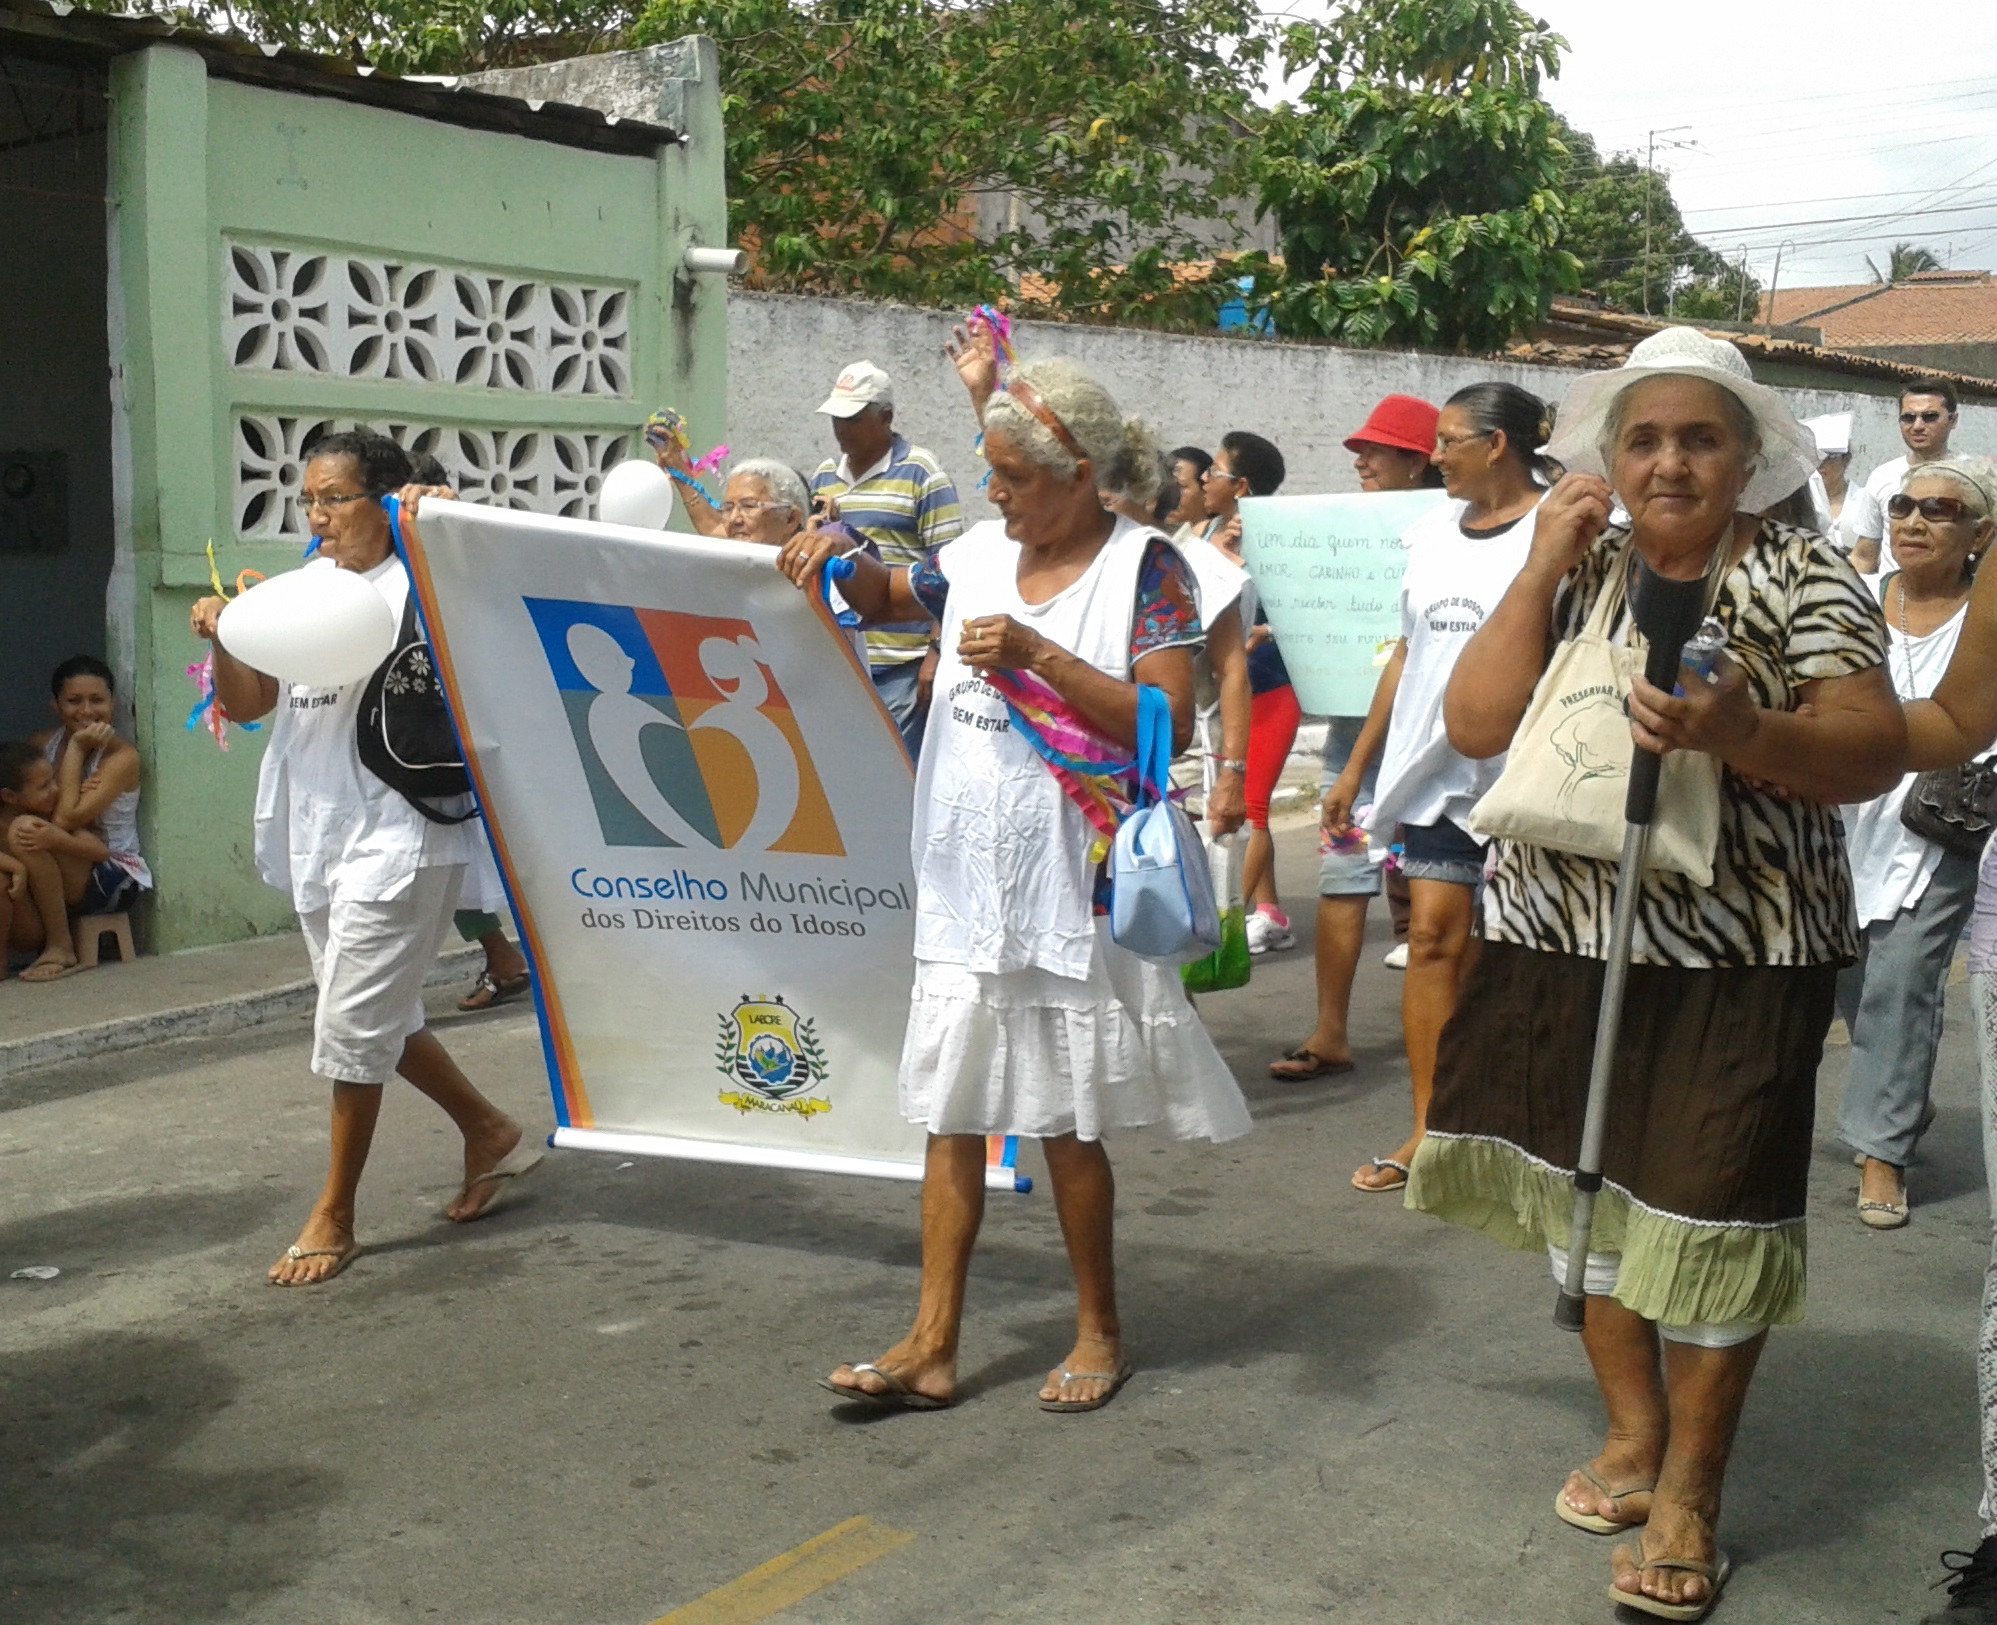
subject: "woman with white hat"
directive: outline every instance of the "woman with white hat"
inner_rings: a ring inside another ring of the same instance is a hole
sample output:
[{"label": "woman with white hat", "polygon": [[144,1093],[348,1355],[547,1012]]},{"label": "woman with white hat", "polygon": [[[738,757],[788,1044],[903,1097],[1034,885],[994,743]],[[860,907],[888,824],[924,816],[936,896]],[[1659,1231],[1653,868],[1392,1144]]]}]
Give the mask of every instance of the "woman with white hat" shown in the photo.
[{"label": "woman with white hat", "polygon": [[[1676,695],[1634,679],[1625,702],[1637,746],[1718,758],[1669,770],[1716,823],[1709,886],[1658,868],[1642,874],[1587,1283],[1585,1344],[1607,1411],[1607,1443],[1555,1496],[1560,1518],[1593,1533],[1637,1532],[1613,1557],[1612,1600],[1667,1619],[1703,1618],[1729,1574],[1716,1539],[1722,1482],[1742,1404],[1770,1325],[1800,1320],[1804,1303],[1804,1217],[1818,1059],[1833,1012],[1838,967],[1855,956],[1850,877],[1834,803],[1869,799],[1898,782],[1906,729],[1883,668],[1887,639],[1879,607],[1823,538],[1754,516],[1803,485],[1817,462],[1815,442],[1731,345],[1676,327],[1643,341],[1620,370],[1587,376],[1569,391],[1549,454],[1570,470],[1541,506],[1530,556],[1502,602],[1460,657],[1444,703],[1451,743],[1473,758],[1510,750],[1506,775],[1562,770],[1521,720],[1563,644],[1587,638],[1608,649],[1632,641],[1624,583],[1636,557],[1664,578],[1706,581],[1707,601],[1730,641],[1709,682],[1686,668]],[[1484,945],[1441,1042],[1427,1136],[1414,1161],[1407,1204],[1551,1256],[1563,1275],[1594,1033],[1619,875],[1616,862],[1506,838],[1486,890]],[[1694,824],[1665,796],[1662,817]],[[1617,498],[1631,520],[1609,525]]]}]

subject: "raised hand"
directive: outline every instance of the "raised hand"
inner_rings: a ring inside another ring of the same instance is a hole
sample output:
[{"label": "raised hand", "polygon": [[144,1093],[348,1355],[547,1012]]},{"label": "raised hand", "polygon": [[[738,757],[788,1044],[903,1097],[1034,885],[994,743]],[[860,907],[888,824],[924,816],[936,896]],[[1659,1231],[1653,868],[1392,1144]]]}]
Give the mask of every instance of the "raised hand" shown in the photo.
[{"label": "raised hand", "polygon": [[974,316],[968,323],[955,325],[945,348],[974,402],[979,408],[998,387],[998,368],[995,336],[987,323]]}]

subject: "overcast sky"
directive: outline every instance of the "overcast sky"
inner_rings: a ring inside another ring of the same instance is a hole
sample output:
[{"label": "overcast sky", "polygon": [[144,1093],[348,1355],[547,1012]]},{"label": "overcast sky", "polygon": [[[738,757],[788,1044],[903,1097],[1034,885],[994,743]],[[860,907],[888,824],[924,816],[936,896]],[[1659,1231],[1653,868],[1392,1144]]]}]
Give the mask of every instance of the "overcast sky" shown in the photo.
[{"label": "overcast sky", "polygon": [[1766,287],[1782,243],[1780,285],[1790,287],[1867,281],[1866,254],[1879,260],[1895,241],[1923,243],[1956,268],[1997,269],[1997,0],[1961,0],[1913,5],[1884,0],[1687,0],[1656,7],[1631,0],[1524,0],[1571,44],[1560,78],[1545,87],[1551,103],[1607,150],[1644,151],[1649,130],[1659,130],[1657,158],[1694,234],[1732,259],[1742,250]]}]

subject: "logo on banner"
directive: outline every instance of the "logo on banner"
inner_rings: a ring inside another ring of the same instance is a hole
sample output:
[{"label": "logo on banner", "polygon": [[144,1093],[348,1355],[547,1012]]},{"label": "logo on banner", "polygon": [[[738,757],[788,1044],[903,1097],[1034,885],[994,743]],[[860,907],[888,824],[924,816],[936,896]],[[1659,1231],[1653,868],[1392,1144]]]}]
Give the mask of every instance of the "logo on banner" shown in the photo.
[{"label": "logo on banner", "polygon": [[615,847],[672,847],[743,854],[770,852],[845,856],[845,847],[803,734],[750,623],[741,619],[547,599],[524,598],[565,711],[605,845]]},{"label": "logo on banner", "polygon": [[800,1018],[779,995],[743,996],[733,1011],[720,1015],[716,1062],[723,1075],[746,1086],[752,1094],[723,1090],[719,1100],[741,1112],[758,1111],[793,1113],[807,1117],[829,1111],[832,1103],[821,1098],[801,1098],[827,1078],[826,1062],[816,1039],[814,1022]]}]

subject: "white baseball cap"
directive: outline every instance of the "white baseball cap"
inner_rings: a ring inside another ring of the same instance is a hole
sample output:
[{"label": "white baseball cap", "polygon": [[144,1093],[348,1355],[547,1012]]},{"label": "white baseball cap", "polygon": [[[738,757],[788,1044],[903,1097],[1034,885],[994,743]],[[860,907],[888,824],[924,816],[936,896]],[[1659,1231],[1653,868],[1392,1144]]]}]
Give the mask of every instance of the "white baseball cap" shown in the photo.
[{"label": "white baseball cap", "polygon": [[831,393],[816,411],[838,418],[850,418],[871,405],[892,406],[892,385],[888,374],[869,361],[861,360],[848,365],[840,374]]}]

